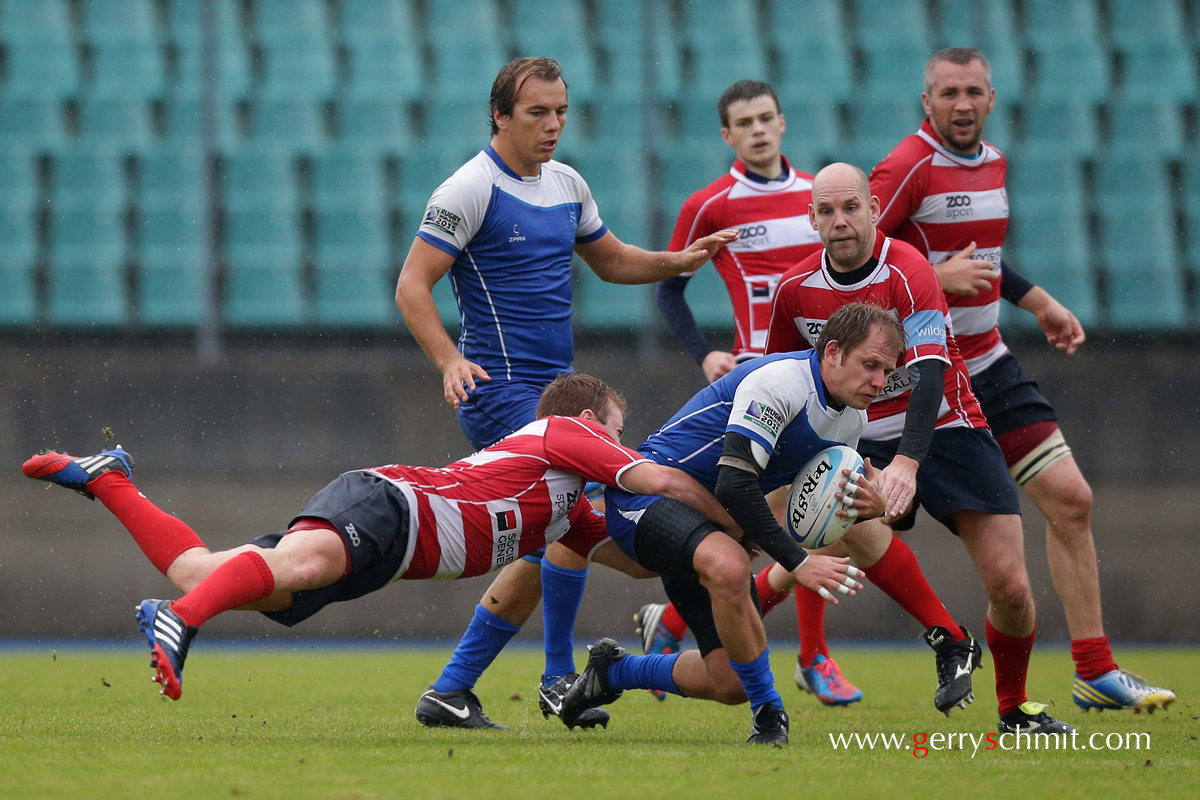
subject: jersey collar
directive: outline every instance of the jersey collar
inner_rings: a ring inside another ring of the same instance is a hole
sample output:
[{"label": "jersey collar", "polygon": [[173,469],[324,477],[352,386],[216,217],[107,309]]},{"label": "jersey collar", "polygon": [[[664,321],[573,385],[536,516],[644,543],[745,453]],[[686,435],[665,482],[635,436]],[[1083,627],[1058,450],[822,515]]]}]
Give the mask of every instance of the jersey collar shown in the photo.
[{"label": "jersey collar", "polygon": [[787,158],[781,154],[781,158],[784,170],[778,178],[768,178],[749,170],[741,159],[735,159],[730,169],[730,174],[740,182],[761,192],[775,192],[790,189],[798,177]]},{"label": "jersey collar", "polygon": [[941,156],[950,160],[959,165],[967,167],[976,167],[990,160],[990,152],[993,148],[986,141],[981,140],[979,153],[969,156],[958,153],[946,147],[942,141],[936,136],[928,117],[922,123],[917,135],[926,141]]},{"label": "jersey collar", "polygon": [[541,174],[540,167],[538,176],[532,176],[526,177],[518,175],[512,168],[507,165],[490,144],[483,151],[497,166],[500,170],[513,179],[522,182],[536,182],[540,180]]}]

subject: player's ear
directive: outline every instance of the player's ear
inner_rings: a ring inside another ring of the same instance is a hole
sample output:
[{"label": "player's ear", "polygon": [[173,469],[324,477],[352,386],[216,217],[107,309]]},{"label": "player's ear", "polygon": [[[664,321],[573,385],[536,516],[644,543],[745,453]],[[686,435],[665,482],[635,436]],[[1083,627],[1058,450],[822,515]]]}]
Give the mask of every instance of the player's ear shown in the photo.
[{"label": "player's ear", "polygon": [[870,198],[870,205],[869,205],[871,217],[870,217],[873,224],[878,222],[881,214],[881,205],[878,197],[872,194]]},{"label": "player's ear", "polygon": [[598,421],[598,418],[595,412],[589,408],[585,408],[578,416],[581,418],[587,420],[593,420]]}]

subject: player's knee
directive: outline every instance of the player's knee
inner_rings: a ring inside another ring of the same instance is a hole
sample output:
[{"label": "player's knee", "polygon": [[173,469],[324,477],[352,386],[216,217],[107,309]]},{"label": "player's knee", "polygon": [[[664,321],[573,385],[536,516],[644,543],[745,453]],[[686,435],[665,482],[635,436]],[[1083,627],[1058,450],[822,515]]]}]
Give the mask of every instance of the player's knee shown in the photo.
[{"label": "player's knee", "polygon": [[709,558],[697,559],[695,567],[702,584],[711,596],[748,596],[750,577],[748,557],[727,551],[719,554],[711,554]]},{"label": "player's knee", "polygon": [[1023,615],[1033,608],[1033,598],[1028,577],[1023,570],[1001,576],[989,583],[988,590],[989,599],[994,606],[1010,613]]},{"label": "player's knee", "polygon": [[730,671],[713,677],[714,685],[714,701],[729,705],[738,705],[748,701],[744,687],[734,672]]},{"label": "player's knee", "polygon": [[1051,528],[1056,531],[1061,529],[1063,533],[1084,528],[1090,528],[1090,519],[1094,498],[1090,485],[1080,476],[1078,480],[1070,482],[1055,498],[1055,508],[1050,520]]}]

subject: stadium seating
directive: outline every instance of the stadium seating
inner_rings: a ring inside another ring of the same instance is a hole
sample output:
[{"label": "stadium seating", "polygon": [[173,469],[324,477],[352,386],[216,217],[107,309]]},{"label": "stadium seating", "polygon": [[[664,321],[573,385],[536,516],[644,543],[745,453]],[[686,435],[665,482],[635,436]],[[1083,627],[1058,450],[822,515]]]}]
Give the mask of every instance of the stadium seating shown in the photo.
[{"label": "stadium seating", "polygon": [[1168,102],[1126,97],[1110,102],[1107,109],[1111,136],[1110,151],[1122,156],[1139,154],[1173,159],[1182,157],[1185,149],[1184,129],[1181,108]]},{"label": "stadium seating", "polygon": [[[33,209],[39,193],[39,185],[37,164],[32,152],[23,148],[0,147],[0,187],[3,187],[4,208],[16,211],[28,211]],[[0,242],[7,240],[0,238]]]},{"label": "stadium seating", "polygon": [[799,4],[788,0],[773,0],[768,5],[768,17],[771,42],[778,53],[779,81],[775,87],[785,108],[798,101],[825,102],[845,102],[850,98],[853,75],[850,42],[842,19],[841,6],[831,0],[816,0]]},{"label": "stadium seating", "polygon": [[308,301],[304,286],[298,218],[296,212],[272,209],[226,213],[225,221],[225,252],[227,265],[223,317],[228,324],[239,327],[292,326],[303,324],[308,319]]},{"label": "stadium seating", "polygon": [[0,96],[0,147],[25,147],[37,151],[48,151],[60,147],[66,139],[65,112],[63,101],[50,97],[26,96]]},{"label": "stadium seating", "polygon": [[1100,138],[1097,111],[1093,104],[1077,100],[1054,101],[1035,100],[1022,103],[1023,135],[1021,139],[1021,152],[1027,155],[1041,157],[1088,159],[1094,158],[1100,147]]},{"label": "stadium seating", "polygon": [[118,326],[128,322],[130,306],[126,291],[126,258],[124,234],[124,210],[107,206],[80,205],[57,211],[52,215],[50,266],[47,282],[48,294],[48,316],[52,323],[71,327],[82,326]]},{"label": "stadium seating", "polygon": [[992,70],[992,84],[1001,93],[1015,96],[1024,88],[1024,73],[1018,35],[1016,31],[1016,18],[1011,0],[938,0],[935,4],[938,22],[934,40],[935,47],[976,46],[985,52]]},{"label": "stadium seating", "polygon": [[[7,205],[0,209],[0,241],[4,241],[4,247],[0,249],[0,326],[7,328],[31,324],[37,320],[38,310],[35,279],[35,271],[37,260],[37,246],[34,215],[31,207]],[[0,182],[11,175],[5,161],[0,160]]]},{"label": "stadium seating", "polygon": [[345,210],[379,211],[387,206],[387,190],[382,162],[378,156],[370,152],[351,146],[327,148],[312,159],[313,204],[320,210],[336,211]]},{"label": "stadium seating", "polygon": [[149,146],[152,138],[151,111],[149,104],[139,97],[108,94],[88,94],[81,99],[77,110],[81,141],[98,146],[139,152]]},{"label": "stadium seating", "polygon": [[252,212],[256,210],[292,210],[299,206],[299,193],[296,162],[291,152],[279,149],[248,147],[231,153],[225,157],[223,168],[222,202],[226,210],[237,212]]},{"label": "stadium seating", "polygon": [[142,211],[138,219],[140,248],[137,261],[138,317],[141,324],[158,327],[188,327],[196,325],[204,318],[208,279],[208,238],[204,226],[207,219],[204,208],[197,205],[183,205],[174,207],[164,206]]},{"label": "stadium seating", "polygon": [[336,109],[338,142],[368,152],[397,156],[405,151],[409,146],[410,129],[409,116],[406,106],[400,102],[380,99],[346,97]]},{"label": "stadium seating", "polygon": [[54,154],[51,187],[51,199],[57,209],[72,209],[84,207],[123,208],[127,197],[127,186],[124,154],[116,150],[79,145],[62,149]]},{"label": "stadium seating", "polygon": [[198,210],[206,204],[205,167],[207,160],[200,148],[193,146],[179,146],[166,143],[146,151],[140,156],[139,163],[140,180],[137,206],[144,210],[179,209]]},{"label": "stadium seating", "polygon": [[251,103],[252,138],[255,145],[286,150],[296,153],[313,153],[320,149],[325,139],[325,106],[315,98],[295,97],[268,97]]},{"label": "stadium seating", "polygon": [[316,264],[315,311],[317,322],[342,327],[376,327],[394,322],[398,314],[393,299],[395,284],[389,260],[387,231],[385,214],[380,206],[343,207],[338,210],[319,210],[316,216]]},{"label": "stadium seating", "polygon": [[23,42],[34,45],[47,44],[65,45],[72,39],[68,0],[38,0],[38,2],[7,2],[0,5],[0,39],[6,46]]}]

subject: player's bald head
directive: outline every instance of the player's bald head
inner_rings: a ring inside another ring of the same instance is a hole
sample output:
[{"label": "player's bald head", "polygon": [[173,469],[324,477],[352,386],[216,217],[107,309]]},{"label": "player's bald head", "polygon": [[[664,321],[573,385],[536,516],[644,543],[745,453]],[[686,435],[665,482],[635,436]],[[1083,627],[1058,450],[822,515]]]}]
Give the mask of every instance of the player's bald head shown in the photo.
[{"label": "player's bald head", "polygon": [[844,162],[834,162],[819,170],[813,178],[812,191],[814,198],[822,191],[829,188],[852,188],[865,203],[870,198],[869,182],[866,173],[858,167]]}]

